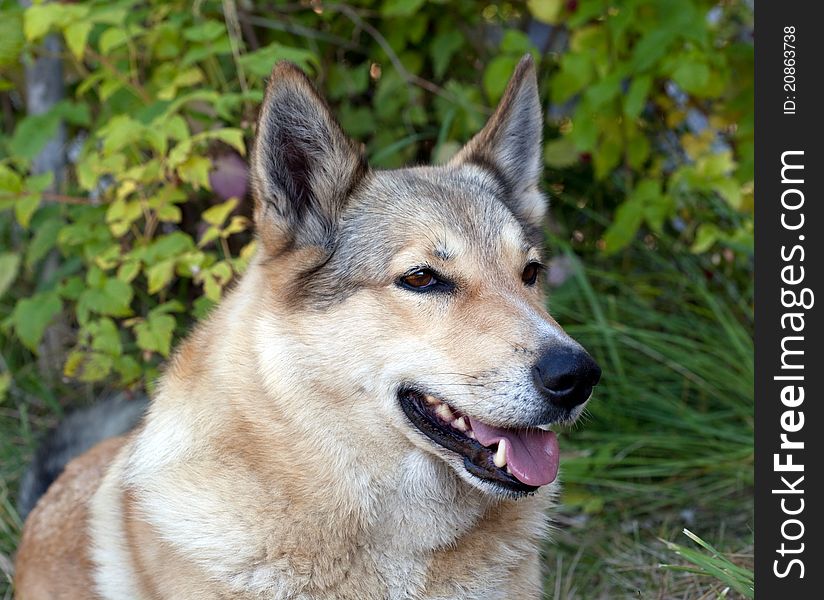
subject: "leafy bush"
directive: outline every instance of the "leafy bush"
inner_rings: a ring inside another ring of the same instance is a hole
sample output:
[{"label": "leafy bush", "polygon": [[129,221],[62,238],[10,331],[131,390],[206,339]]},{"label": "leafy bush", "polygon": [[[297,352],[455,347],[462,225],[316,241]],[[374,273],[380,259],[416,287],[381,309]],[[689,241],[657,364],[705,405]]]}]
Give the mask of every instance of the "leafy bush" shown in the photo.
[{"label": "leafy bush", "polygon": [[[275,61],[287,58],[310,72],[334,105],[345,129],[365,144],[374,165],[383,167],[448,158],[484,121],[520,55],[531,51],[539,61],[541,89],[550,106],[545,154],[552,191],[596,210],[609,226],[582,224],[573,210],[560,211],[585,252],[594,244],[608,254],[623,249],[639,231],[674,235],[699,253],[725,246],[746,262],[751,248],[752,214],[752,47],[745,35],[751,17],[743,7],[696,0],[631,0],[616,6],[602,1],[502,3],[387,0],[339,4],[318,2],[261,4],[207,1],[196,3],[124,0],[37,4],[25,10],[10,1],[3,2],[0,68],[7,120],[15,126],[0,141],[0,231],[13,250],[0,256],[3,330],[31,353],[37,353],[46,327],[61,314],[73,328],[63,368],[64,376],[88,382],[117,380],[118,385],[151,385],[175,338],[216,301],[253,252],[243,160],[265,79]],[[68,97],[43,114],[24,116],[20,100],[23,73],[19,65],[42,52],[41,41],[51,35],[62,37]],[[60,181],[31,169],[34,159],[63,124],[70,129],[69,166]]]}]

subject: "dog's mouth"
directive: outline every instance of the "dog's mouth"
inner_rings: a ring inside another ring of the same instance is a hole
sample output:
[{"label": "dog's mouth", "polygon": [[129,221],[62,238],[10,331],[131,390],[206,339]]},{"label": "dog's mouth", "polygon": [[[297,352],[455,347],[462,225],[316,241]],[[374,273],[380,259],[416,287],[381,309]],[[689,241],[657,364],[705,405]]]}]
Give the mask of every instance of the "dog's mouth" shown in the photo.
[{"label": "dog's mouth", "polygon": [[559,449],[555,433],[537,427],[505,428],[490,425],[463,414],[445,402],[431,395],[412,390],[405,390],[399,393],[400,405],[411,422],[424,434],[438,444],[463,457],[466,470],[478,478],[496,484],[511,493],[522,494],[535,492],[539,487],[551,483],[556,478],[559,464]]}]

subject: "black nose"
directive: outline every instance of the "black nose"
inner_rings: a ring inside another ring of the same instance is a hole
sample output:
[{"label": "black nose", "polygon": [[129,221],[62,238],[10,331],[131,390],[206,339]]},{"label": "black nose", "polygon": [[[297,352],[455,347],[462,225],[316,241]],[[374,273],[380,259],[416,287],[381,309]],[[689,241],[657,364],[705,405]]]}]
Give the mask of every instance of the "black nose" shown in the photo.
[{"label": "black nose", "polygon": [[593,387],[599,382],[601,375],[601,369],[597,364],[582,348],[574,346],[564,346],[549,349],[538,361],[533,368],[533,377],[536,385],[540,392],[554,404],[564,408],[571,409],[583,403],[590,397]]}]

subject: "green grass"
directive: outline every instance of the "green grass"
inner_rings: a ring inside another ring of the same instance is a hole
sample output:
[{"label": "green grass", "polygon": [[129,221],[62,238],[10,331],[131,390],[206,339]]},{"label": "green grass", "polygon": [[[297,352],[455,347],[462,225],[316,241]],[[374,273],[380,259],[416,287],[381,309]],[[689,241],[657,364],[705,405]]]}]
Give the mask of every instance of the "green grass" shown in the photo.
[{"label": "green grass", "polygon": [[662,564],[661,567],[677,571],[683,571],[713,577],[728,586],[721,592],[726,595],[732,589],[747,598],[754,598],[754,578],[752,570],[744,568],[734,563],[705,541],[685,528],[684,533],[705,551],[698,550],[671,542],[665,542],[669,549],[689,561],[693,566]]},{"label": "green grass", "polygon": [[[751,598],[753,447],[753,372],[752,317],[748,298],[735,296],[743,284],[727,280],[714,268],[712,282],[707,277],[708,267],[697,258],[638,247],[622,260],[593,258],[587,268],[571,254],[571,278],[551,295],[551,313],[599,360],[605,375],[579,425],[561,435],[563,494],[553,543],[546,547],[547,597],[559,600],[590,600],[604,598]],[[19,477],[35,443],[36,434],[58,419],[61,405],[87,402],[93,395],[89,389],[56,391],[39,380],[35,367],[18,363],[16,385],[0,408],[0,569],[5,580],[21,526],[12,504]],[[0,598],[10,598],[9,586],[0,580]],[[683,529],[699,532],[693,543],[684,539]]]},{"label": "green grass", "polygon": [[605,373],[581,424],[561,437],[564,491],[556,546],[546,549],[551,570],[550,583],[555,598],[737,598],[741,590],[704,563],[694,563],[700,555],[673,543],[685,528],[698,530],[747,569],[751,564],[753,460],[753,366],[752,315],[747,299],[737,296],[740,283],[728,280],[693,256],[675,258],[665,249],[654,252],[635,247],[624,264],[607,260],[586,269],[570,254],[572,277],[551,296],[551,312],[599,361]]},{"label": "green grass", "polygon": [[12,557],[22,526],[14,506],[15,492],[18,480],[33,447],[31,428],[26,411],[0,405],[0,598],[11,598],[9,584],[11,576]]},{"label": "green grass", "polygon": [[[68,388],[59,378],[45,379],[40,372],[39,365],[29,352],[0,334],[0,369],[13,371],[15,375],[14,383],[0,400],[0,599],[11,599],[12,560],[23,525],[15,509],[16,495],[20,477],[31,457],[40,434],[58,421],[63,413],[63,406],[88,402],[91,396],[89,389]],[[7,308],[0,305],[0,315]]]}]

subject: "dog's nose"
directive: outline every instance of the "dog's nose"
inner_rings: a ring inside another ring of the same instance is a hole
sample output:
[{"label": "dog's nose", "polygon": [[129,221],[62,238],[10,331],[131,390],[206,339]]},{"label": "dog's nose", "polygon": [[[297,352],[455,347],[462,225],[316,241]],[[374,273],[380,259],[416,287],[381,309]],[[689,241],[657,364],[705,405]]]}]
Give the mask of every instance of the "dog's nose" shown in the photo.
[{"label": "dog's nose", "polygon": [[533,377],[538,390],[555,405],[565,408],[571,409],[583,403],[590,397],[593,387],[599,382],[601,375],[601,370],[597,363],[580,347],[570,346],[550,348],[537,362],[533,368]]}]

